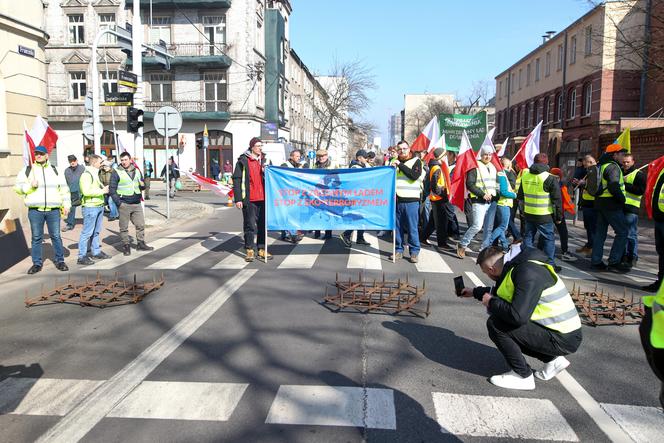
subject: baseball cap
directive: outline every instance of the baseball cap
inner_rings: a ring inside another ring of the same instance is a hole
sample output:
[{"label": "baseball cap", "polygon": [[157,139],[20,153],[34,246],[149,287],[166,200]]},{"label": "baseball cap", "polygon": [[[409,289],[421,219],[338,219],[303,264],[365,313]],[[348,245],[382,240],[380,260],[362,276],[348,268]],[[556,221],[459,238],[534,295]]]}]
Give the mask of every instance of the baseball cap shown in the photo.
[{"label": "baseball cap", "polygon": [[445,149],[443,148],[436,148],[435,150],[434,148],[433,155],[435,159],[437,159],[441,158],[445,153]]},{"label": "baseball cap", "polygon": [[627,150],[620,145],[618,144],[609,144],[604,152],[608,153],[625,152],[627,152]]},{"label": "baseball cap", "polygon": [[39,153],[48,154],[48,151],[46,147],[41,145],[38,146],[34,148],[34,150],[35,153]]}]

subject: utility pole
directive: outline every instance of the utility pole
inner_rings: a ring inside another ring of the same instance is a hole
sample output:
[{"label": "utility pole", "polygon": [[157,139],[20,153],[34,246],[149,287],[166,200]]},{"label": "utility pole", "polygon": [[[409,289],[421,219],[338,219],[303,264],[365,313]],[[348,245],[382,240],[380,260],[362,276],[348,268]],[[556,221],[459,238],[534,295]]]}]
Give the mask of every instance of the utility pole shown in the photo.
[{"label": "utility pole", "polygon": [[[142,73],[142,58],[143,32],[140,15],[140,0],[134,0],[133,5],[132,30],[132,56],[133,58],[132,69],[137,78],[137,88],[134,94],[134,107],[143,111],[144,109]],[[139,166],[144,159],[143,141],[144,127],[140,126],[134,137],[134,154],[137,159]],[[141,115],[140,122],[145,118]],[[165,155],[168,157],[168,150]]]}]

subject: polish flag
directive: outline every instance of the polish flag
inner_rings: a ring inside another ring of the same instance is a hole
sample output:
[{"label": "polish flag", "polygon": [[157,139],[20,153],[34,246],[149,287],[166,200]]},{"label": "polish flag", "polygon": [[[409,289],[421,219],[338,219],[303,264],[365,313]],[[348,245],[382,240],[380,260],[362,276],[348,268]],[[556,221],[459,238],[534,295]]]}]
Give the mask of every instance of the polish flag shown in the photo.
[{"label": "polish flag", "polygon": [[26,167],[31,165],[34,161],[34,151],[35,145],[33,140],[24,122],[24,128],[23,151],[23,156],[22,154],[24,164]]},{"label": "polish flag", "polygon": [[184,170],[179,171],[183,173],[188,177],[197,183],[201,188],[209,190],[221,196],[228,196],[229,198],[233,198],[233,190],[232,188],[217,181],[213,179],[203,176],[195,172],[191,172]]},{"label": "polish flag", "polygon": [[478,167],[476,156],[465,130],[464,130],[462,134],[459,153],[456,160],[454,178],[451,184],[450,197],[451,203],[456,206],[463,212],[464,207],[464,201],[468,192],[465,184],[467,172]]},{"label": "polish flag", "polygon": [[428,148],[427,153],[422,160],[425,164],[427,163],[434,158],[433,155],[433,151],[438,148],[441,148],[446,149],[446,143],[445,134],[442,134],[435,143],[431,144],[432,145]]},{"label": "polish flag", "polygon": [[30,135],[33,141],[38,141],[40,142],[34,146],[45,146],[49,154],[55,147],[58,139],[58,135],[39,114],[35,119],[33,126],[30,132]]},{"label": "polish flag", "polygon": [[503,170],[501,162],[495,147],[492,142],[492,138],[496,128],[492,128],[487,134],[477,154],[477,160],[481,160],[481,154],[483,150],[490,149],[492,152],[492,157],[491,162],[496,168],[498,172]]},{"label": "polish flag", "polygon": [[520,170],[524,170],[530,167],[534,163],[534,158],[540,151],[539,147],[540,143],[540,136],[542,124],[541,120],[530,134],[529,134],[521,145],[513,160],[517,165]]},{"label": "polish flag", "polygon": [[501,158],[505,155],[507,144],[508,146],[509,137],[507,137],[502,145],[500,150],[497,155]]},{"label": "polish flag", "polygon": [[662,156],[648,164],[648,169],[646,189],[644,195],[646,211],[649,218],[652,219],[652,214],[653,210],[652,205],[652,199],[655,187],[658,180],[660,174],[664,168],[664,156]]},{"label": "polish flag", "polygon": [[436,143],[440,137],[440,133],[438,121],[438,117],[434,116],[424,129],[422,133],[418,136],[411,146],[411,151],[429,151]]}]

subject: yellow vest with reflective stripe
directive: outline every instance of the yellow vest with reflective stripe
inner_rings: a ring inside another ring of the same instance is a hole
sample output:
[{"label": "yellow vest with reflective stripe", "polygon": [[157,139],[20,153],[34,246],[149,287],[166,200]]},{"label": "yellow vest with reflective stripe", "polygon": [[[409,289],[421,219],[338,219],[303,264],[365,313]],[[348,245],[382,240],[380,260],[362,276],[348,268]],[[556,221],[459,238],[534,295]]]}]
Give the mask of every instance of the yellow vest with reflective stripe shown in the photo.
[{"label": "yellow vest with reflective stripe", "polygon": [[[612,197],[611,193],[608,189],[608,182],[605,180],[604,175],[606,169],[610,163],[606,163],[601,165],[600,172],[602,189],[603,191],[599,197]],[[619,182],[621,191],[624,195],[625,193],[624,178],[622,170],[619,166],[618,168],[620,172],[620,178]]]},{"label": "yellow vest with reflective stripe", "polygon": [[[445,183],[442,171],[442,168],[438,165],[434,165],[430,170],[429,177],[429,181],[432,178],[436,170],[440,170],[441,172],[438,179],[436,184],[439,188],[444,186]],[[443,197],[436,195],[432,192],[431,192],[429,196],[430,201],[435,201],[442,200]]]},{"label": "yellow vest with reflective stripe", "polygon": [[[653,201],[653,207],[656,203],[660,212],[664,212],[664,186],[660,187],[660,192],[658,196],[657,196],[653,194],[653,198],[657,200]],[[656,182],[655,181],[655,186],[656,188],[657,184],[664,173],[664,170],[660,171],[660,172]]]},{"label": "yellow vest with reflective stripe", "polygon": [[650,340],[653,347],[660,349],[664,349],[664,293],[663,286],[661,285],[657,294],[653,296],[646,296],[642,298],[645,306],[652,308],[652,327],[650,333]]},{"label": "yellow vest with reflective stripe", "polygon": [[[497,171],[494,165],[490,163],[485,164],[479,161],[478,165],[475,185],[485,193],[495,196],[497,195]],[[477,196],[470,192],[469,195],[473,198],[482,198],[482,196]]]},{"label": "yellow vest with reflective stripe", "polygon": [[525,170],[522,177],[521,185],[523,189],[524,201],[524,213],[532,215],[549,215],[553,214],[553,208],[549,193],[544,190],[544,183],[550,175],[547,171],[539,174],[532,174],[529,170]]},{"label": "yellow vest with reflective stripe", "polygon": [[582,200],[590,201],[594,201],[595,199],[596,198],[592,195],[584,188],[581,196]]},{"label": "yellow vest with reflective stripe", "polygon": [[132,179],[126,170],[119,166],[116,170],[119,176],[119,180],[117,190],[117,194],[121,196],[131,196],[135,194],[141,194],[140,185],[140,174],[138,170],[135,170],[134,178]]},{"label": "yellow vest with reflective stripe", "polygon": [[[89,166],[85,168],[85,170],[79,180],[79,185],[81,193],[81,205],[84,207],[95,207],[104,206],[104,196],[101,191],[104,186],[99,179],[99,170]],[[88,174],[91,180],[88,184],[87,178]]]},{"label": "yellow vest with reflective stripe", "polygon": [[[398,197],[407,198],[415,198],[419,199],[421,192],[424,175],[424,171],[417,180],[411,180],[397,168],[396,181],[396,193]],[[402,164],[411,169],[418,159],[417,157],[413,157]]]},{"label": "yellow vest with reflective stripe", "polygon": [[[626,204],[634,206],[639,208],[641,203],[642,195],[637,195],[629,192],[625,190]],[[637,174],[638,174],[639,170],[636,170],[624,177],[624,182],[627,184],[633,184]]]},{"label": "yellow vest with reflective stripe", "polygon": [[[511,198],[501,196],[498,201],[497,204],[499,206],[503,206],[510,207],[510,209],[513,205],[513,199]],[[498,176],[504,176],[506,180],[509,192],[513,192],[513,189],[509,180],[505,172],[503,171],[497,173]]]},{"label": "yellow vest with reflective stripe", "polygon": [[[545,267],[550,273],[556,283],[543,291],[531,316],[530,320],[549,329],[562,333],[568,333],[576,330],[581,327],[581,322],[577,310],[571,297],[562,280],[557,275],[551,265],[541,262],[533,260],[529,260],[529,262]],[[509,303],[512,301],[515,289],[511,276],[514,269],[513,267],[507,274],[496,291],[497,296]]]}]

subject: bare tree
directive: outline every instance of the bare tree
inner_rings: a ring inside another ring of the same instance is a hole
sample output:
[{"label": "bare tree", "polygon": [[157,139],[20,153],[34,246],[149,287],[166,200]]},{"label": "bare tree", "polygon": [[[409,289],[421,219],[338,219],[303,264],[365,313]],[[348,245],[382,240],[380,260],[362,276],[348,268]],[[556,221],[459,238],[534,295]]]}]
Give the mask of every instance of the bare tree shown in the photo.
[{"label": "bare tree", "polygon": [[437,116],[442,113],[451,113],[454,111],[453,107],[449,102],[442,99],[432,96],[427,98],[423,104],[418,107],[415,111],[407,114],[405,127],[409,129],[405,136],[407,140],[412,140],[416,139],[425,127],[431,120],[435,116]]},{"label": "bare tree", "polygon": [[372,102],[368,94],[376,88],[374,76],[369,68],[362,61],[341,62],[335,60],[329,74],[325,76],[317,77],[324,91],[317,99],[313,101],[315,136],[316,147],[327,149],[337,142],[335,138],[348,131],[352,125],[359,125],[350,119],[356,119],[359,123]]},{"label": "bare tree", "polygon": [[493,105],[495,83],[484,80],[473,82],[471,90],[463,100],[457,103],[454,111],[459,114],[473,114],[485,110]]}]

